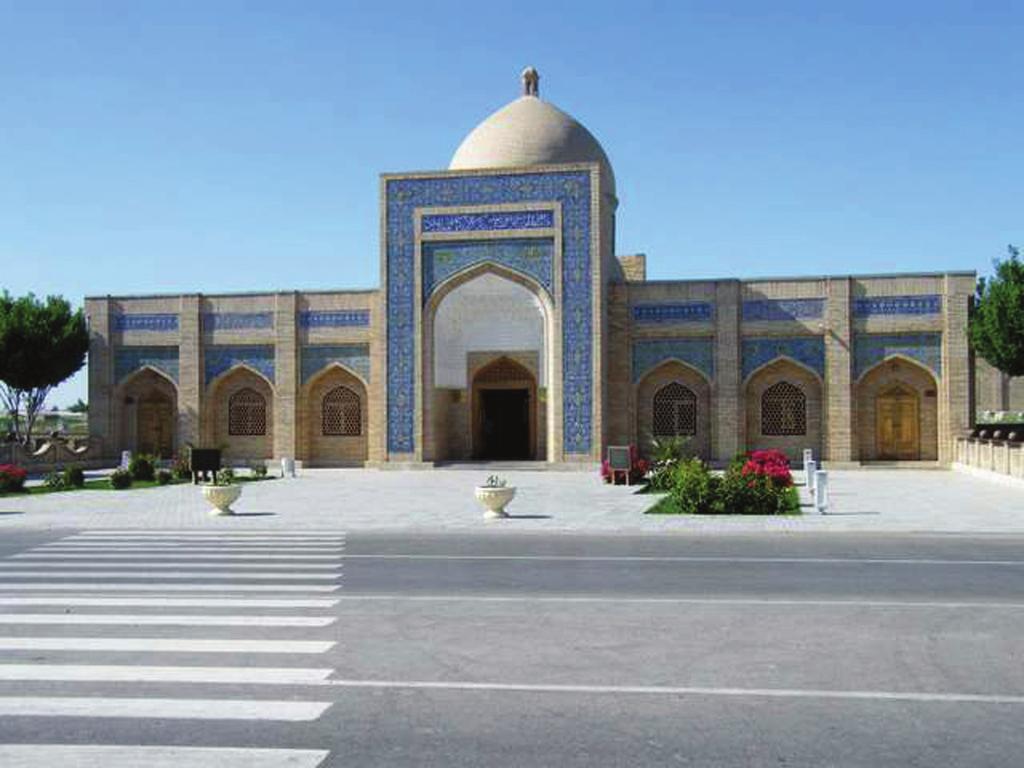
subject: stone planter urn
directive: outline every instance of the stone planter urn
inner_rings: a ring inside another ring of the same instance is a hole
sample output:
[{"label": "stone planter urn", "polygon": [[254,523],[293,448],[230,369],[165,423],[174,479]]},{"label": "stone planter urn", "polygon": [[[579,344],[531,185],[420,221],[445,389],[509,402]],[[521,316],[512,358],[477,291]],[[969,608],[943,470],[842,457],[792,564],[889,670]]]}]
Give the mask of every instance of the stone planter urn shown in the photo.
[{"label": "stone planter urn", "polygon": [[240,497],[242,490],[240,485],[233,484],[229,485],[201,485],[203,496],[212,507],[210,515],[222,516],[235,514],[230,506]]},{"label": "stone planter urn", "polygon": [[485,508],[484,519],[495,519],[504,518],[508,516],[504,510],[514,497],[517,489],[513,486],[505,486],[485,485],[475,487],[475,497]]}]

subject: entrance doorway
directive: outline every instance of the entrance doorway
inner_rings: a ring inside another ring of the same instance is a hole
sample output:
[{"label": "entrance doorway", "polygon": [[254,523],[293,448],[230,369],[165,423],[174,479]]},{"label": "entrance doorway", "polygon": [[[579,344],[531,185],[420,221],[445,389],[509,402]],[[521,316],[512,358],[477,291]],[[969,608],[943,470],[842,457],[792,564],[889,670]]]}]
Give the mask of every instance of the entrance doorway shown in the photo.
[{"label": "entrance doorway", "polygon": [[911,389],[902,385],[896,385],[879,393],[876,407],[877,429],[877,446],[879,458],[887,460],[918,460],[920,456],[919,404],[917,394]]},{"label": "entrance doorway", "polygon": [[155,455],[161,458],[170,458],[173,452],[174,415],[172,401],[153,391],[138,402],[137,423],[137,448],[139,452]]},{"label": "entrance doorway", "polygon": [[503,356],[482,368],[473,379],[474,423],[473,454],[475,458],[489,460],[533,460],[536,456],[536,382],[532,374],[523,365]]}]

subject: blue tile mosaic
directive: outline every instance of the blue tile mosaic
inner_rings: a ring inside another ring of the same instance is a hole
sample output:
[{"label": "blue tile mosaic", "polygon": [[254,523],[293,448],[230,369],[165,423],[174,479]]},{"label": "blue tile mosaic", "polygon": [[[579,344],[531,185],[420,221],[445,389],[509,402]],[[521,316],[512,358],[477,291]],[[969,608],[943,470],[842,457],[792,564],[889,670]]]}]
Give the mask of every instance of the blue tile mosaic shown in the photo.
[{"label": "blue tile mosaic", "polygon": [[665,303],[639,304],[633,305],[632,310],[633,321],[638,324],[665,324],[695,322],[707,322],[713,319],[714,309],[713,304],[706,302],[686,302],[682,303]]},{"label": "blue tile mosaic", "polygon": [[743,338],[742,343],[742,373],[744,380],[760,367],[779,358],[787,357],[806,366],[823,378],[825,374],[825,356],[824,339],[820,336],[796,336],[794,337],[765,337]]},{"label": "blue tile mosaic", "polygon": [[900,334],[855,334],[854,339],[854,361],[855,377],[858,378],[874,366],[892,356],[900,355],[919,362],[928,368],[937,376],[941,376],[941,333],[904,333]]},{"label": "blue tile mosaic", "polygon": [[147,367],[151,367],[164,373],[177,383],[179,379],[179,351],[177,346],[133,346],[116,348],[114,352],[115,381],[120,382],[135,371]]},{"label": "blue tile mosaic", "polygon": [[246,365],[263,374],[271,383],[275,383],[275,351],[273,345],[208,345],[203,349],[205,382],[207,386],[213,379],[234,367],[240,365]]},{"label": "blue tile mosaic", "polygon": [[942,295],[908,295],[904,296],[874,297],[853,299],[853,309],[855,317],[905,315],[933,315],[942,313]]},{"label": "blue tile mosaic", "polygon": [[334,311],[303,311],[298,313],[298,323],[301,328],[347,327],[367,327],[370,323],[370,310],[338,310]]},{"label": "blue tile mosaic", "polygon": [[677,360],[690,365],[702,372],[711,380],[714,376],[714,361],[713,340],[709,338],[688,338],[684,339],[658,339],[638,341],[633,344],[632,370],[634,383],[639,382],[642,377],[662,363],[669,360]]},{"label": "blue tile mosaic", "polygon": [[742,309],[742,320],[747,321],[786,321],[806,319],[821,319],[824,314],[825,298],[813,298],[811,299],[753,300],[743,302]]},{"label": "blue tile mosaic", "polygon": [[527,211],[451,214],[430,214],[422,216],[421,231],[425,233],[519,230],[553,228],[555,224],[554,212],[549,209],[539,211]]},{"label": "blue tile mosaic", "polygon": [[131,314],[113,314],[113,329],[119,331],[170,332],[179,331],[179,318],[177,314],[171,313],[133,313]]},{"label": "blue tile mosaic", "polygon": [[453,275],[473,265],[485,262],[498,264],[533,278],[547,289],[549,294],[553,293],[552,265],[554,260],[554,241],[546,238],[526,238],[477,241],[460,241],[450,242],[424,241],[421,246],[423,265],[422,269],[423,297],[424,304],[437,286]]},{"label": "blue tile mosaic", "polygon": [[368,344],[349,344],[347,345],[319,345],[303,346],[300,351],[301,382],[305,384],[315,375],[326,367],[334,363],[339,363],[362,377],[365,382],[370,382],[370,353]]},{"label": "blue tile mosaic", "polygon": [[415,309],[416,305],[414,256],[415,250],[414,211],[421,207],[536,202],[559,202],[562,207],[562,219],[563,395],[563,443],[566,454],[590,453],[592,442],[593,368],[592,287],[591,220],[591,183],[589,171],[541,172],[474,176],[453,176],[388,179],[385,186],[388,331],[387,335],[388,405],[388,450],[393,453],[409,453],[415,451]]},{"label": "blue tile mosaic", "polygon": [[209,332],[217,330],[239,330],[272,329],[274,325],[273,313],[269,312],[233,313],[203,313],[201,319],[203,332]]}]

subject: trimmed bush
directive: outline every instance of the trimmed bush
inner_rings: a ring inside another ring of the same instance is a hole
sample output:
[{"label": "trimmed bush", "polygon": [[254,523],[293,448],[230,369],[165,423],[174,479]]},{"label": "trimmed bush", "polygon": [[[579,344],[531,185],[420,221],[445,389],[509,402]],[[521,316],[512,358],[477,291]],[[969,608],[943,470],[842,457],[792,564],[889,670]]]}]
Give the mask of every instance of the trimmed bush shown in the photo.
[{"label": "trimmed bush", "polygon": [[133,482],[133,475],[129,470],[121,469],[117,469],[110,475],[109,480],[111,487],[118,490],[130,488]]},{"label": "trimmed bush", "polygon": [[63,478],[65,487],[72,488],[83,488],[85,485],[85,476],[82,467],[66,467]]},{"label": "trimmed bush", "polygon": [[155,462],[154,457],[143,454],[132,457],[128,466],[128,470],[133,480],[142,481],[153,481],[155,478]]},{"label": "trimmed bush", "polygon": [[225,467],[216,472],[215,477],[215,485],[219,485],[224,486],[233,484],[235,481],[235,474],[233,469],[229,467]]},{"label": "trimmed bush", "polygon": [[187,450],[176,455],[172,461],[172,471],[176,479],[183,480],[191,479],[192,475],[190,460],[190,456]]},{"label": "trimmed bush", "polygon": [[8,493],[24,491],[24,484],[27,478],[27,471],[20,467],[10,464],[0,465],[0,492]]},{"label": "trimmed bush", "polygon": [[156,480],[158,485],[162,486],[170,484],[173,478],[172,474],[169,470],[161,469],[156,474]]},{"label": "trimmed bush", "polygon": [[679,512],[686,514],[709,514],[715,511],[714,506],[718,493],[719,479],[713,475],[707,466],[697,457],[678,462],[669,480],[671,484],[670,494]]},{"label": "trimmed bush", "polygon": [[55,471],[50,471],[44,478],[44,484],[46,488],[53,490],[63,490],[66,486],[63,472]]},{"label": "trimmed bush", "polygon": [[268,473],[268,469],[265,462],[253,462],[250,466],[252,477],[256,479],[262,479],[266,477]]}]

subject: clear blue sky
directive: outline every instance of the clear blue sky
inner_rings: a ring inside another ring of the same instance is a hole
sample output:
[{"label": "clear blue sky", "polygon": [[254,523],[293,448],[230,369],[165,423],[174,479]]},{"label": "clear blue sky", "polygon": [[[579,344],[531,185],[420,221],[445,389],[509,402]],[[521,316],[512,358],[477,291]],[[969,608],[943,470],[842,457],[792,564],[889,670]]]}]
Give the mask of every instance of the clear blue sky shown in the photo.
[{"label": "clear blue sky", "polygon": [[[543,2],[201,2],[0,0],[0,285],[15,293],[62,293],[75,301],[92,294],[377,286],[378,277],[378,173],[443,168],[463,136],[485,116],[519,94],[518,72],[529,63],[540,69],[542,95],[581,120],[601,140],[615,167],[619,190],[618,253],[646,252],[652,279],[960,269],[987,271],[1009,242],[1024,243],[1024,100],[1024,6],[1019,2]],[[81,375],[55,395],[62,405],[86,393]]]}]

